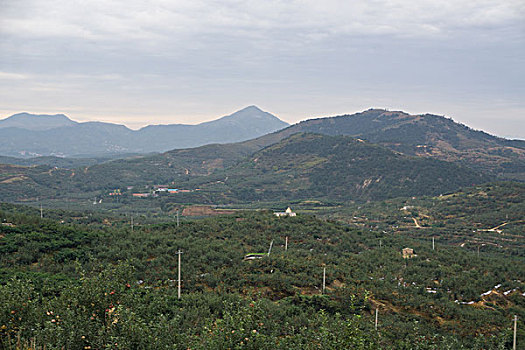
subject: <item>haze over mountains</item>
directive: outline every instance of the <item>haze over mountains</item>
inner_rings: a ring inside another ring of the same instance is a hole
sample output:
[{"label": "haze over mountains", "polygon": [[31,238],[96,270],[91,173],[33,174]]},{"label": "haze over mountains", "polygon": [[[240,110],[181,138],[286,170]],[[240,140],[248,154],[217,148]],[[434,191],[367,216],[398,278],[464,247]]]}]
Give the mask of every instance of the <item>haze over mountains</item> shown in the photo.
[{"label": "haze over mountains", "polygon": [[[58,162],[59,158],[37,158],[26,162],[3,157],[6,163],[25,165],[34,164],[38,167],[0,166],[0,195],[14,201],[48,196],[62,198],[73,193],[98,195],[110,189],[165,184],[204,190],[189,197],[188,202],[223,203],[245,201],[320,198],[339,201],[354,200],[368,200],[448,192],[462,187],[494,180],[525,180],[525,141],[503,139],[472,129],[441,116],[431,115],[411,115],[401,112],[372,109],[356,114],[307,120],[282,129],[286,124],[270,114],[252,106],[218,120],[193,126],[184,125],[150,126],[135,132],[121,125],[98,123],[81,123],[44,130],[30,130],[11,126],[23,119],[39,117],[23,115],[3,121],[9,126],[0,128],[0,132],[7,136],[0,143],[11,147],[15,141],[39,151],[44,138],[48,149],[53,141],[56,147],[69,145],[71,153],[78,154],[82,151],[121,152],[140,149],[149,151],[181,143],[206,144],[199,147],[176,149],[160,154],[139,156],[96,164],[103,160],[91,159]],[[259,136],[241,142],[227,143],[231,139],[248,138],[250,134]],[[48,128],[43,123],[32,125],[36,129]],[[70,124],[62,115],[56,122]],[[101,144],[90,139],[107,140]],[[51,169],[55,166],[70,169]],[[129,143],[125,148],[122,139]],[[32,139],[31,135],[43,137]]]},{"label": "haze over mountains", "polygon": [[432,115],[412,115],[402,112],[395,112],[378,109],[371,109],[357,114],[306,120],[283,129],[257,138],[233,144],[211,145],[191,149],[173,150],[160,155],[131,160],[142,171],[146,171],[146,164],[184,164],[184,168],[195,174],[208,174],[214,170],[229,166],[262,149],[298,133],[314,133],[332,136],[349,136],[377,144],[408,156],[430,158],[455,163],[489,175],[494,179],[517,180],[525,180],[525,140],[509,140],[493,136],[482,131],[477,131],[442,116]]},{"label": "haze over mountains", "polygon": [[250,106],[228,116],[215,120],[195,125],[174,124],[170,125],[151,125],[136,131],[130,129],[122,125],[98,122],[79,123],[71,120],[62,114],[52,115],[34,115],[26,113],[17,114],[0,121],[0,155],[16,157],[57,156],[73,157],[78,156],[100,156],[104,157],[117,154],[162,152],[173,149],[195,147],[211,143],[225,143],[236,142],[255,138],[286,127],[287,123],[270,114],[254,106]]}]

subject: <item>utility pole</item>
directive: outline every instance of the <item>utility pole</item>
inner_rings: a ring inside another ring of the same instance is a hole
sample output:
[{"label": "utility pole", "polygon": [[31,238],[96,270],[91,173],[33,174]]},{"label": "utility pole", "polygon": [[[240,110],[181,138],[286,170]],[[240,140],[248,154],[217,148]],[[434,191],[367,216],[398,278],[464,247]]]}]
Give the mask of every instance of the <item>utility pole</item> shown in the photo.
[{"label": "utility pole", "polygon": [[517,315],[514,315],[514,326],[513,343],[513,350],[516,350],[517,348]]},{"label": "utility pole", "polygon": [[179,249],[176,254],[178,255],[178,299],[182,298],[181,297],[181,257],[182,251]]},{"label": "utility pole", "polygon": [[326,281],[326,267],[324,267],[323,270],[323,278],[322,293],[323,294],[325,293]]},{"label": "utility pole", "polygon": [[380,242],[380,248],[382,248],[382,241],[381,238],[379,244]]},{"label": "utility pole", "polygon": [[482,245],[478,245],[477,254],[479,259],[480,253],[480,247],[482,247],[486,244],[480,244]]},{"label": "utility pole", "polygon": [[131,216],[131,231],[133,232],[134,229],[133,216]]},{"label": "utility pole", "polygon": [[377,332],[378,326],[378,309],[376,306],[375,315],[375,329]]},{"label": "utility pole", "polygon": [[269,256],[270,255],[273,244],[274,241],[272,240],[270,244],[269,249],[267,255]]},{"label": "utility pole", "polygon": [[433,235],[432,240],[432,250],[435,250],[435,239]]},{"label": "utility pole", "polygon": [[286,236],[285,241],[285,251],[287,251],[288,245],[288,236]]},{"label": "utility pole", "polygon": [[42,220],[43,216],[43,208],[41,203],[40,205],[40,217]]},{"label": "utility pole", "polygon": [[179,210],[177,210],[177,227],[179,227]]}]

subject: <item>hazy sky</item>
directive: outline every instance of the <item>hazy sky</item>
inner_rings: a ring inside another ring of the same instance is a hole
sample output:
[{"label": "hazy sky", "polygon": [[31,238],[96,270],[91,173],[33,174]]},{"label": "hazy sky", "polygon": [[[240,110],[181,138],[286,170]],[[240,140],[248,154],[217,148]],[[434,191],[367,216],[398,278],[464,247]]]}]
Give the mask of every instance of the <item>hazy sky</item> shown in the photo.
[{"label": "hazy sky", "polygon": [[0,118],[22,111],[38,113],[64,113],[77,121],[98,120],[125,124],[134,128],[145,124],[196,123],[228,114],[252,103],[292,123],[307,118],[357,112],[372,107],[445,115],[478,129],[502,136],[525,138],[525,0],[411,0],[294,1],[290,0],[193,0],[189,1],[167,0],[0,0]]}]

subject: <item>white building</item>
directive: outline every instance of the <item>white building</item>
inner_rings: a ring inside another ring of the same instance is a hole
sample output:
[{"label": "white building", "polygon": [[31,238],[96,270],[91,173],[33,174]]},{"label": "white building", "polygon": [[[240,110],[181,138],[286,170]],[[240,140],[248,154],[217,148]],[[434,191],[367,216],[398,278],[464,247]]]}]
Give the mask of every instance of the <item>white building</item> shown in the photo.
[{"label": "white building", "polygon": [[297,215],[296,214],[296,213],[292,211],[290,207],[288,207],[285,212],[277,212],[273,214],[277,216],[277,217],[288,216],[292,217]]}]

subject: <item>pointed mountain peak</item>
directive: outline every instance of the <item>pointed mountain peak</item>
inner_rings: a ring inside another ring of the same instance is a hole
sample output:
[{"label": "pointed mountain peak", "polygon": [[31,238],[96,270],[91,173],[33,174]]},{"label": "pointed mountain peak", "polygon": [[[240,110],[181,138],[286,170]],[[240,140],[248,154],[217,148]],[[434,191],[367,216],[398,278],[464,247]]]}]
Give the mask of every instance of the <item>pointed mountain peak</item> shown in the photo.
[{"label": "pointed mountain peak", "polygon": [[231,114],[215,120],[201,124],[231,123],[240,123],[244,124],[249,123],[267,123],[274,126],[276,128],[272,131],[288,126],[289,124],[281,120],[277,117],[270,113],[264,111],[254,105],[250,105],[242,109]]},{"label": "pointed mountain peak", "polygon": [[273,115],[260,109],[260,108],[254,105],[252,105],[243,108],[223,118],[234,117],[238,118],[240,117],[257,118],[261,116],[265,116],[269,117],[278,118]]},{"label": "pointed mountain peak", "polygon": [[246,107],[238,111],[239,112],[248,111],[252,112],[253,110],[253,112],[257,111],[258,112],[262,112],[264,113],[260,108],[255,105],[251,105]]}]

